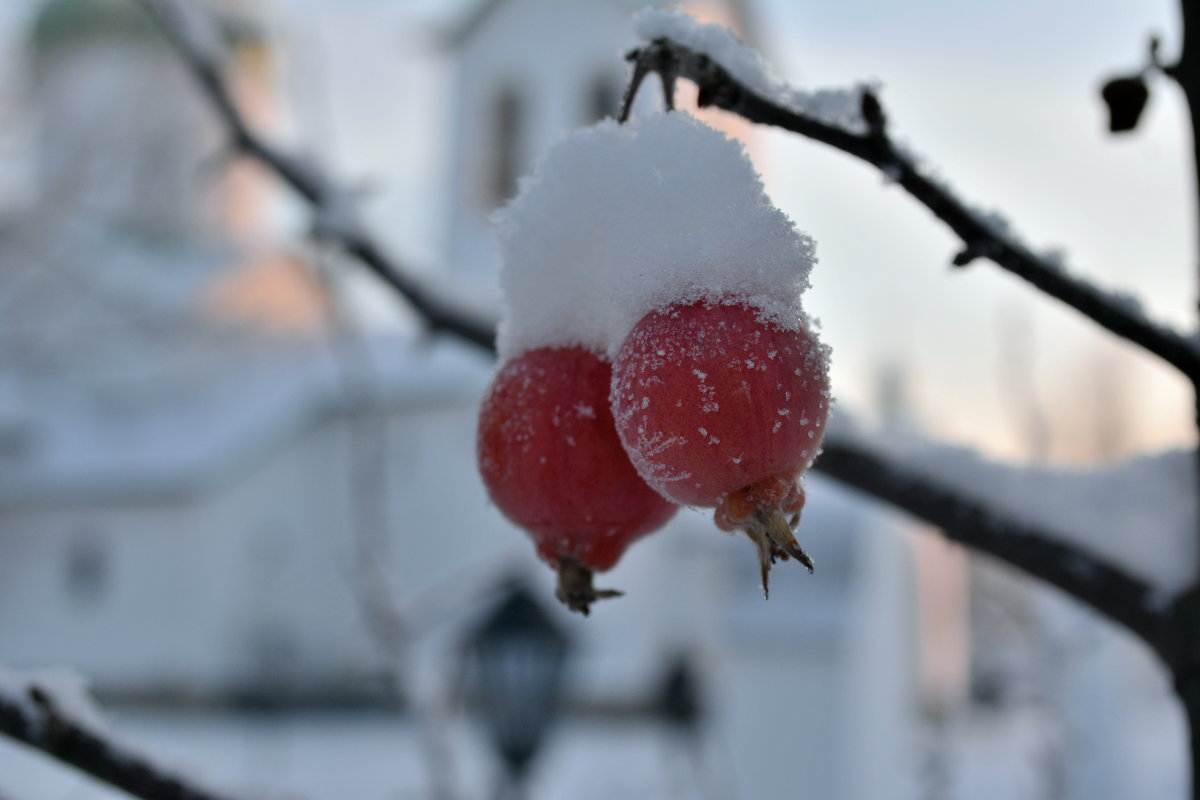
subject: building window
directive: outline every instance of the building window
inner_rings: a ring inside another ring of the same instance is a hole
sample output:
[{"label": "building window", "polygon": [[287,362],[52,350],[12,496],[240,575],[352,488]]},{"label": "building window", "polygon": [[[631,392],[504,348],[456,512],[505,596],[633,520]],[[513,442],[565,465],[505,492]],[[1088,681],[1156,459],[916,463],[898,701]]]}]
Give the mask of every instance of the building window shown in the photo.
[{"label": "building window", "polygon": [[602,73],[594,76],[584,95],[588,102],[584,123],[588,124],[609,117],[616,117],[619,111],[619,106],[621,99],[621,90],[619,82],[610,74]]},{"label": "building window", "polygon": [[98,600],[108,583],[109,567],[106,548],[103,540],[94,532],[86,532],[75,537],[68,546],[65,558],[65,581],[67,594],[79,604],[91,604]]},{"label": "building window", "polygon": [[523,99],[512,86],[503,88],[496,97],[493,113],[490,160],[489,183],[486,189],[486,198],[489,208],[498,207],[515,194],[520,169],[520,141],[525,110]]}]

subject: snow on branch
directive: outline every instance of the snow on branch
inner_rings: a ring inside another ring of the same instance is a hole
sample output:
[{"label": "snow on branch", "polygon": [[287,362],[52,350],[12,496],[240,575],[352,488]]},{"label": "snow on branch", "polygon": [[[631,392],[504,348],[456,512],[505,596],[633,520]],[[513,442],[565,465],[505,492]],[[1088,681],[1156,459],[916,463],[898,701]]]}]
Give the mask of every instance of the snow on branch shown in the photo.
[{"label": "snow on branch", "polygon": [[314,209],[314,230],[323,238],[339,245],[400,294],[434,331],[450,333],[488,350],[493,350],[495,321],[484,319],[433,292],[406,273],[386,254],[361,224],[354,194],[336,183],[314,159],[305,159],[277,148],[262,139],[249,127],[230,96],[222,75],[214,20],[200,9],[180,0],[139,0],[153,16],[202,88],[221,120],[228,129],[236,151],[265,165],[303,197]]},{"label": "snow on branch", "polygon": [[627,56],[635,66],[621,115],[626,118],[641,81],[652,71],[662,78],[668,99],[678,76],[691,80],[699,87],[699,104],[716,106],[756,123],[775,125],[831,146],[874,165],[951,228],[964,244],[953,264],[963,266],[984,257],[1073,308],[1116,335],[1133,342],[1179,369],[1194,383],[1200,383],[1200,347],[1180,333],[1147,317],[1127,296],[1101,288],[1065,271],[1057,254],[1037,254],[1014,236],[1002,219],[969,206],[944,183],[925,174],[915,157],[889,137],[886,114],[874,90],[865,84],[842,92],[799,93],[769,74],[759,57],[722,27],[700,24],[680,12],[655,10],[641,13],[637,20],[638,34],[649,42]]},{"label": "snow on branch", "polygon": [[[1028,467],[1005,469],[962,450],[925,444],[925,453],[895,452],[850,432],[844,420],[831,428],[813,468],[941,528],[948,538],[999,559],[1062,590],[1119,623],[1155,647],[1160,649],[1176,589],[1187,579],[1170,574],[1170,567],[1146,562],[1136,554],[1138,549],[1155,550],[1157,543],[1146,539],[1157,530],[1152,523],[1116,530],[1111,537],[1105,530],[1072,530],[1072,516],[1086,529],[1092,522],[1084,503],[1097,500],[1096,475],[1090,474],[1073,483],[1093,486],[1089,498],[1070,490],[1071,476],[1046,470],[1030,472]],[[1122,474],[1114,474],[1110,483],[1125,479],[1136,482],[1133,488],[1159,486],[1160,470],[1136,463]],[[1178,514],[1172,503],[1159,504],[1149,513]],[[1043,483],[1044,491],[1029,497],[1022,491],[1034,482]],[[1005,479],[1020,476],[1022,485],[1006,492]],[[1191,478],[1189,460],[1179,477]],[[1060,487],[1068,490],[1066,499],[1054,497]],[[961,481],[945,477],[949,472],[959,472]],[[1195,514],[1183,513],[1189,522]]]},{"label": "snow on branch", "polygon": [[127,793],[145,800],[229,800],[228,796],[215,794],[167,772],[144,756],[114,741],[106,730],[81,678],[73,673],[61,671],[20,674],[0,668],[0,732]]}]

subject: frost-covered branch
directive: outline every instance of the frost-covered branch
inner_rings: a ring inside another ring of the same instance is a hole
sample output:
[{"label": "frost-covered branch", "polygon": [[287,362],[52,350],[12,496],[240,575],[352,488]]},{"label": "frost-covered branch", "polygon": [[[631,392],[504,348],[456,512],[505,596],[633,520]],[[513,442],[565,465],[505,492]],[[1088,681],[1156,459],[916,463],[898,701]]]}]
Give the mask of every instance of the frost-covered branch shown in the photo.
[{"label": "frost-covered branch", "polygon": [[1200,347],[1177,331],[1149,319],[1133,301],[1068,273],[1054,255],[1037,254],[1017,239],[995,215],[984,214],[965,203],[947,185],[926,175],[914,157],[890,138],[884,109],[871,87],[862,86],[852,92],[803,94],[775,83],[756,71],[761,62],[746,48],[717,38],[710,26],[687,27],[658,12],[640,27],[643,33],[664,30],[690,38],[690,46],[661,35],[628,55],[634,66],[633,78],[625,97],[626,115],[642,78],[654,71],[670,86],[680,76],[698,85],[700,106],[717,106],[753,122],[780,127],[836,148],[872,164],[944,222],[962,240],[963,248],[954,259],[955,266],[964,266],[977,258],[986,258],[1070,306],[1113,333],[1134,342],[1182,371],[1195,383],[1200,383]]},{"label": "frost-covered branch", "polygon": [[[948,538],[997,558],[1043,580],[1120,623],[1157,648],[1169,610],[1169,594],[1116,565],[1073,544],[1064,532],[1015,518],[1011,513],[976,495],[951,487],[947,481],[913,468],[913,464],[855,437],[829,432],[814,468],[840,481],[899,508],[942,529]],[[1128,531],[1131,540],[1136,540],[1144,531]]]},{"label": "frost-covered branch", "polygon": [[86,698],[70,686],[66,692],[55,680],[43,680],[39,675],[25,680],[0,668],[0,733],[42,752],[132,796],[152,800],[229,800],[228,795],[219,795],[198,787],[160,767],[144,756],[114,741],[92,717]]},{"label": "frost-covered branch", "polygon": [[434,331],[450,333],[488,350],[493,348],[494,320],[485,320],[427,289],[407,274],[388,256],[360,223],[352,193],[334,181],[315,160],[302,158],[267,143],[250,128],[232,100],[221,73],[218,42],[214,22],[204,11],[179,0],[139,0],[151,13],[200,85],[231,136],[232,144],[236,151],[263,164],[303,197],[314,209],[314,228],[326,240],[336,243],[399,293]]}]

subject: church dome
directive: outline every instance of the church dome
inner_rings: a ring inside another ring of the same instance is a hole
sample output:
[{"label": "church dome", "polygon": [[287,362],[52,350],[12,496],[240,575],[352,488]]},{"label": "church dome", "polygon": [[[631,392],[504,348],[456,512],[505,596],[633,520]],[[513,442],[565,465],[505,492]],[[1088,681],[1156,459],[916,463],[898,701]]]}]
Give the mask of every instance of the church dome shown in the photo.
[{"label": "church dome", "polygon": [[148,42],[161,40],[161,35],[146,12],[131,0],[48,0],[34,15],[28,34],[28,44],[35,57],[63,48],[67,48],[85,41],[101,39]]}]

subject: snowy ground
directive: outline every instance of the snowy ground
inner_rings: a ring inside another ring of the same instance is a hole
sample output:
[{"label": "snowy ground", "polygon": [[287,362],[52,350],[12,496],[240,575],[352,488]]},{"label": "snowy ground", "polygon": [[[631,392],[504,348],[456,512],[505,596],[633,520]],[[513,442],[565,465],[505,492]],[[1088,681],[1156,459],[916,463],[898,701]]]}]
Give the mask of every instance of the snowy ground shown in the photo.
[{"label": "snowy ground", "polygon": [[[496,768],[478,731],[465,724],[453,725],[440,756],[409,718],[381,713],[315,712],[252,715],[211,712],[125,710],[110,715],[117,735],[212,787],[242,798],[261,800],[412,800],[437,797],[470,800],[491,796]],[[713,743],[700,773],[693,769],[683,745],[647,721],[576,719],[562,723],[534,772],[531,797],[582,800],[622,798],[686,800],[732,798],[733,774],[719,744]],[[908,797],[944,800],[1064,796],[1047,791],[1047,750],[1037,714],[1030,712],[978,715],[954,723],[943,736],[942,760],[928,763]],[[114,800],[119,796],[22,748],[0,741],[0,797],[4,800]],[[1140,729],[1138,753],[1131,753],[1131,796],[1183,800],[1186,784],[1180,731],[1160,712],[1132,722]],[[451,776],[437,793],[434,763]]]}]

